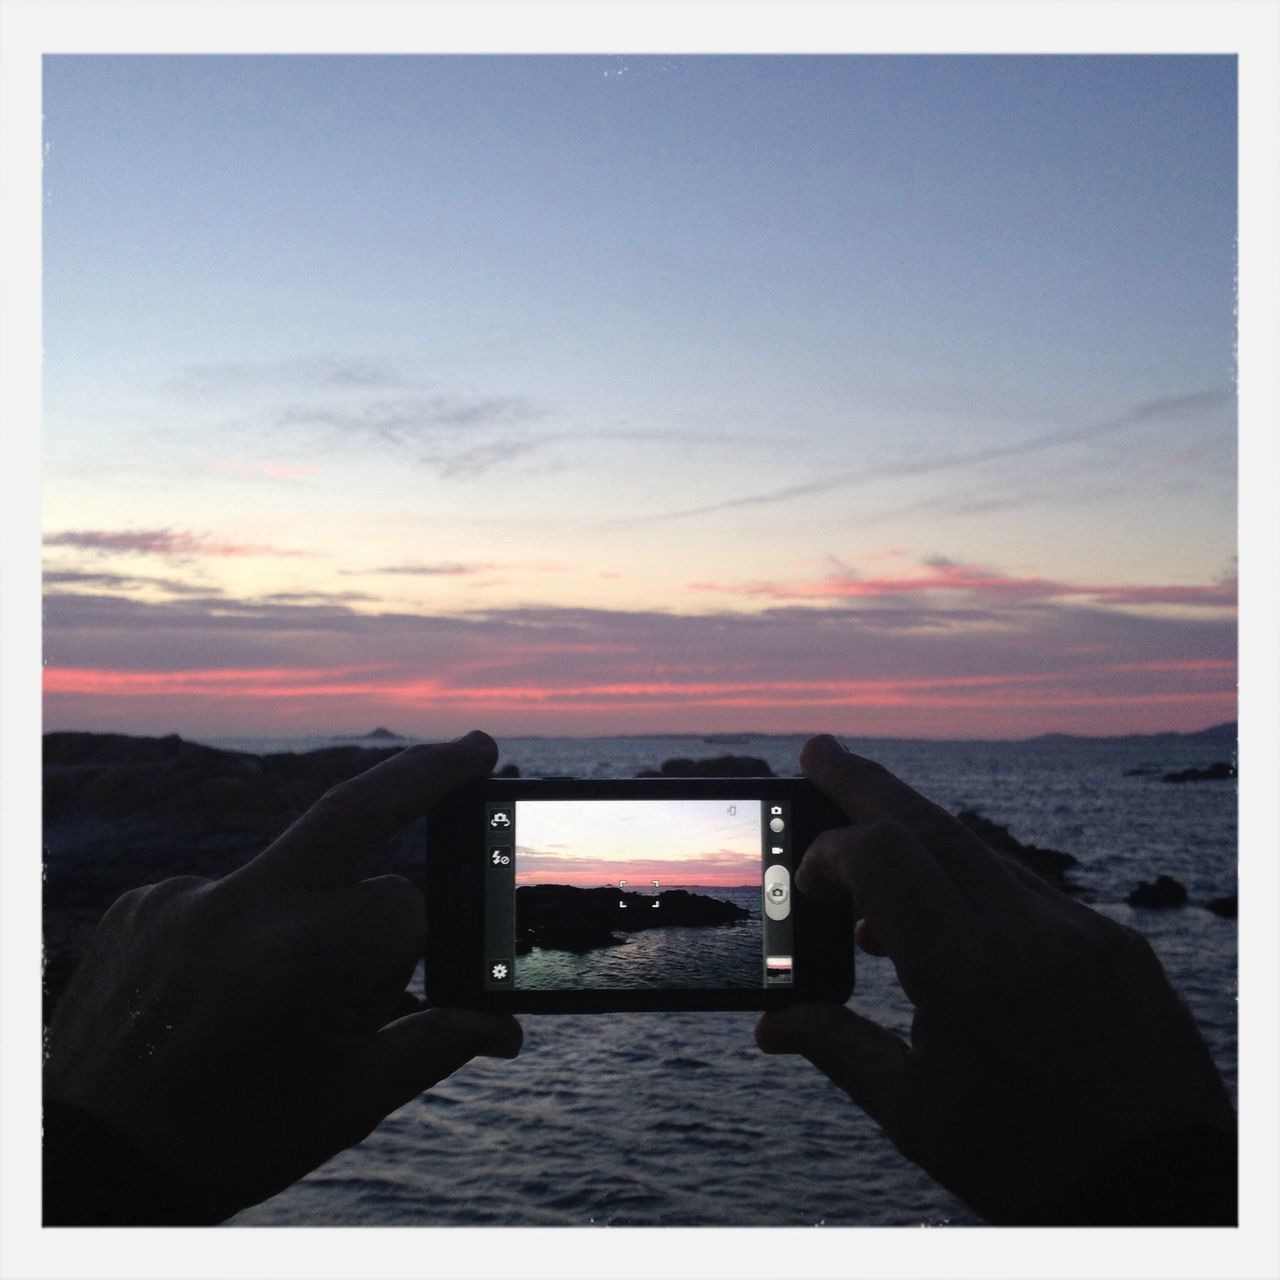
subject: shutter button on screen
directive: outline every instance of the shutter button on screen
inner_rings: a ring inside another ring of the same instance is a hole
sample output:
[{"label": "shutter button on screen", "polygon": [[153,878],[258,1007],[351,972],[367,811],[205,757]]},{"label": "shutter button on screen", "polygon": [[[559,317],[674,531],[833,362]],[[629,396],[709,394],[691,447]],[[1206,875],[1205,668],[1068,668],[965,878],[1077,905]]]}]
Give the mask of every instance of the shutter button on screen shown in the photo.
[{"label": "shutter button on screen", "polygon": [[790,911],[790,878],[787,870],[784,866],[776,864],[767,868],[764,878],[764,909],[767,917],[774,920],[786,919]]}]

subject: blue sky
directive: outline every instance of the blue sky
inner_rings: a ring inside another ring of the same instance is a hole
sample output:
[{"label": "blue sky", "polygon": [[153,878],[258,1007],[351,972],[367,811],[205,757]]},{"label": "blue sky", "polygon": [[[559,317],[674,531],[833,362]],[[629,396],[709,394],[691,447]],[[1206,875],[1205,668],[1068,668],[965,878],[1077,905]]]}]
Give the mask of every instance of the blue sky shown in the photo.
[{"label": "blue sky", "polygon": [[699,727],[805,728],[819,707],[866,731],[981,733],[1195,726],[1234,714],[1236,61],[1226,56],[419,57],[105,57],[45,59],[45,364],[46,710],[56,726],[203,730],[279,718],[319,730],[390,717],[412,732],[481,712],[524,731],[667,729],[698,708]]}]

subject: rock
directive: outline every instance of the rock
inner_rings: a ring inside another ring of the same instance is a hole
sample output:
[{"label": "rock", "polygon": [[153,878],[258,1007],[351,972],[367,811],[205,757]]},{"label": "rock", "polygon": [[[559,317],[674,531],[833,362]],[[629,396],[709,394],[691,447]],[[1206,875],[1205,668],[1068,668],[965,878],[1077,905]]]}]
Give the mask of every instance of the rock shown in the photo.
[{"label": "rock", "polygon": [[1206,905],[1207,910],[1214,914],[1225,918],[1236,919],[1238,914],[1237,893],[1228,896],[1220,897],[1210,900]]},{"label": "rock", "polygon": [[316,779],[303,776],[298,776],[284,782],[279,788],[278,793],[282,800],[286,810],[301,812],[310,807],[324,793],[325,787]]},{"label": "rock", "polygon": [[1013,836],[1006,827],[1000,825],[973,810],[962,810],[956,818],[995,851],[1014,860],[1050,883],[1068,893],[1081,893],[1081,887],[1068,880],[1066,873],[1068,868],[1078,865],[1078,859],[1070,853],[1023,843]]},{"label": "rock", "polygon": [[514,764],[506,764],[492,775],[498,778],[520,778],[520,771],[518,766]]},{"label": "rock", "polygon": [[1138,886],[1127,897],[1128,904],[1135,907],[1157,909],[1178,908],[1186,905],[1188,896],[1184,886],[1171,877],[1161,873],[1154,882],[1140,881]]},{"label": "rock", "polygon": [[51,732],[43,736],[43,763],[46,768],[52,765],[119,765],[138,762],[151,762],[175,759],[185,744],[177,734],[159,738],[135,737],[126,735],[71,732]]},{"label": "rock", "polygon": [[368,733],[363,735],[359,740],[387,740],[404,741],[403,736],[384,727],[377,727]]},{"label": "rock", "polygon": [[672,758],[663,762],[658,770],[643,770],[635,776],[642,778],[663,777],[691,778],[696,777],[771,777],[775,776],[767,763],[759,757],[724,755],[716,757],[696,759],[682,758]]},{"label": "rock", "polygon": [[264,774],[270,779],[284,780],[304,777],[317,781],[325,790],[399,753],[400,748],[381,748],[350,746],[336,746],[303,753],[275,753],[261,757]]},{"label": "rock", "polygon": [[157,764],[125,764],[101,768],[80,779],[79,793],[74,807],[104,817],[120,817],[160,805],[181,787],[181,781],[169,762]]},{"label": "rock", "polygon": [[579,952],[617,944],[624,939],[617,936],[662,927],[735,925],[750,918],[749,912],[733,903],[685,890],[663,890],[655,896],[608,887],[588,888],[550,884],[517,887],[516,894],[516,951],[524,954],[531,946]]},{"label": "rock", "polygon": [[[656,911],[652,907],[653,898],[649,895],[637,895],[642,916],[646,908],[650,913],[640,927],[675,926],[697,926],[734,924],[750,919],[750,911],[726,900],[681,889],[660,890],[657,896],[659,907]],[[628,894],[624,896],[629,902],[633,895]]]},{"label": "rock", "polygon": [[1234,779],[1238,776],[1236,766],[1228,762],[1215,762],[1206,768],[1192,768],[1164,774],[1161,781],[1172,783],[1183,783],[1193,781],[1213,781]]},{"label": "rock", "polygon": [[216,775],[201,780],[197,792],[201,808],[212,816],[246,816],[256,814],[268,807],[268,797],[261,786],[251,779],[238,776]]},{"label": "rock", "polygon": [[[247,862],[332,786],[399,752],[399,747],[344,746],[308,753],[281,753],[262,757],[189,743],[177,735],[152,738],[113,734],[49,733],[43,739],[44,940],[48,962],[45,978],[46,1013],[53,1007],[92,930],[91,926],[114,900],[129,889],[177,875],[221,877]],[[387,848],[383,865],[421,886],[424,878],[422,822],[413,824]]]}]

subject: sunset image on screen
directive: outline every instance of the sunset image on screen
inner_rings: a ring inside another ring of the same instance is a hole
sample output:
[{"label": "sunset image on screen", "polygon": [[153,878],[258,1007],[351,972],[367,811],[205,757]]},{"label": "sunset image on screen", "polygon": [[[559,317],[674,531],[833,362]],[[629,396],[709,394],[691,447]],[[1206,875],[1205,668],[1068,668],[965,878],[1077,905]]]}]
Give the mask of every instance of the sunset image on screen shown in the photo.
[{"label": "sunset image on screen", "polygon": [[628,890],[652,892],[655,879],[662,889],[680,887],[726,888],[758,885],[761,878],[761,806],[757,800],[594,801],[519,801],[516,808],[516,885],[559,884],[592,889],[626,880]]}]

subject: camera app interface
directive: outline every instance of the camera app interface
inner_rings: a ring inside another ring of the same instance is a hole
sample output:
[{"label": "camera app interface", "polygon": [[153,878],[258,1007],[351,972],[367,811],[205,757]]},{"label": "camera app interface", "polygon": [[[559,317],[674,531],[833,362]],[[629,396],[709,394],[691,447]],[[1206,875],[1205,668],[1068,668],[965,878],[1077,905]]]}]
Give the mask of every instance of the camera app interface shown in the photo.
[{"label": "camera app interface", "polygon": [[509,806],[490,804],[486,810],[485,985],[490,989],[541,990],[651,988],[759,988],[792,982],[791,855],[788,803],[749,799],[687,800],[518,800]]}]

